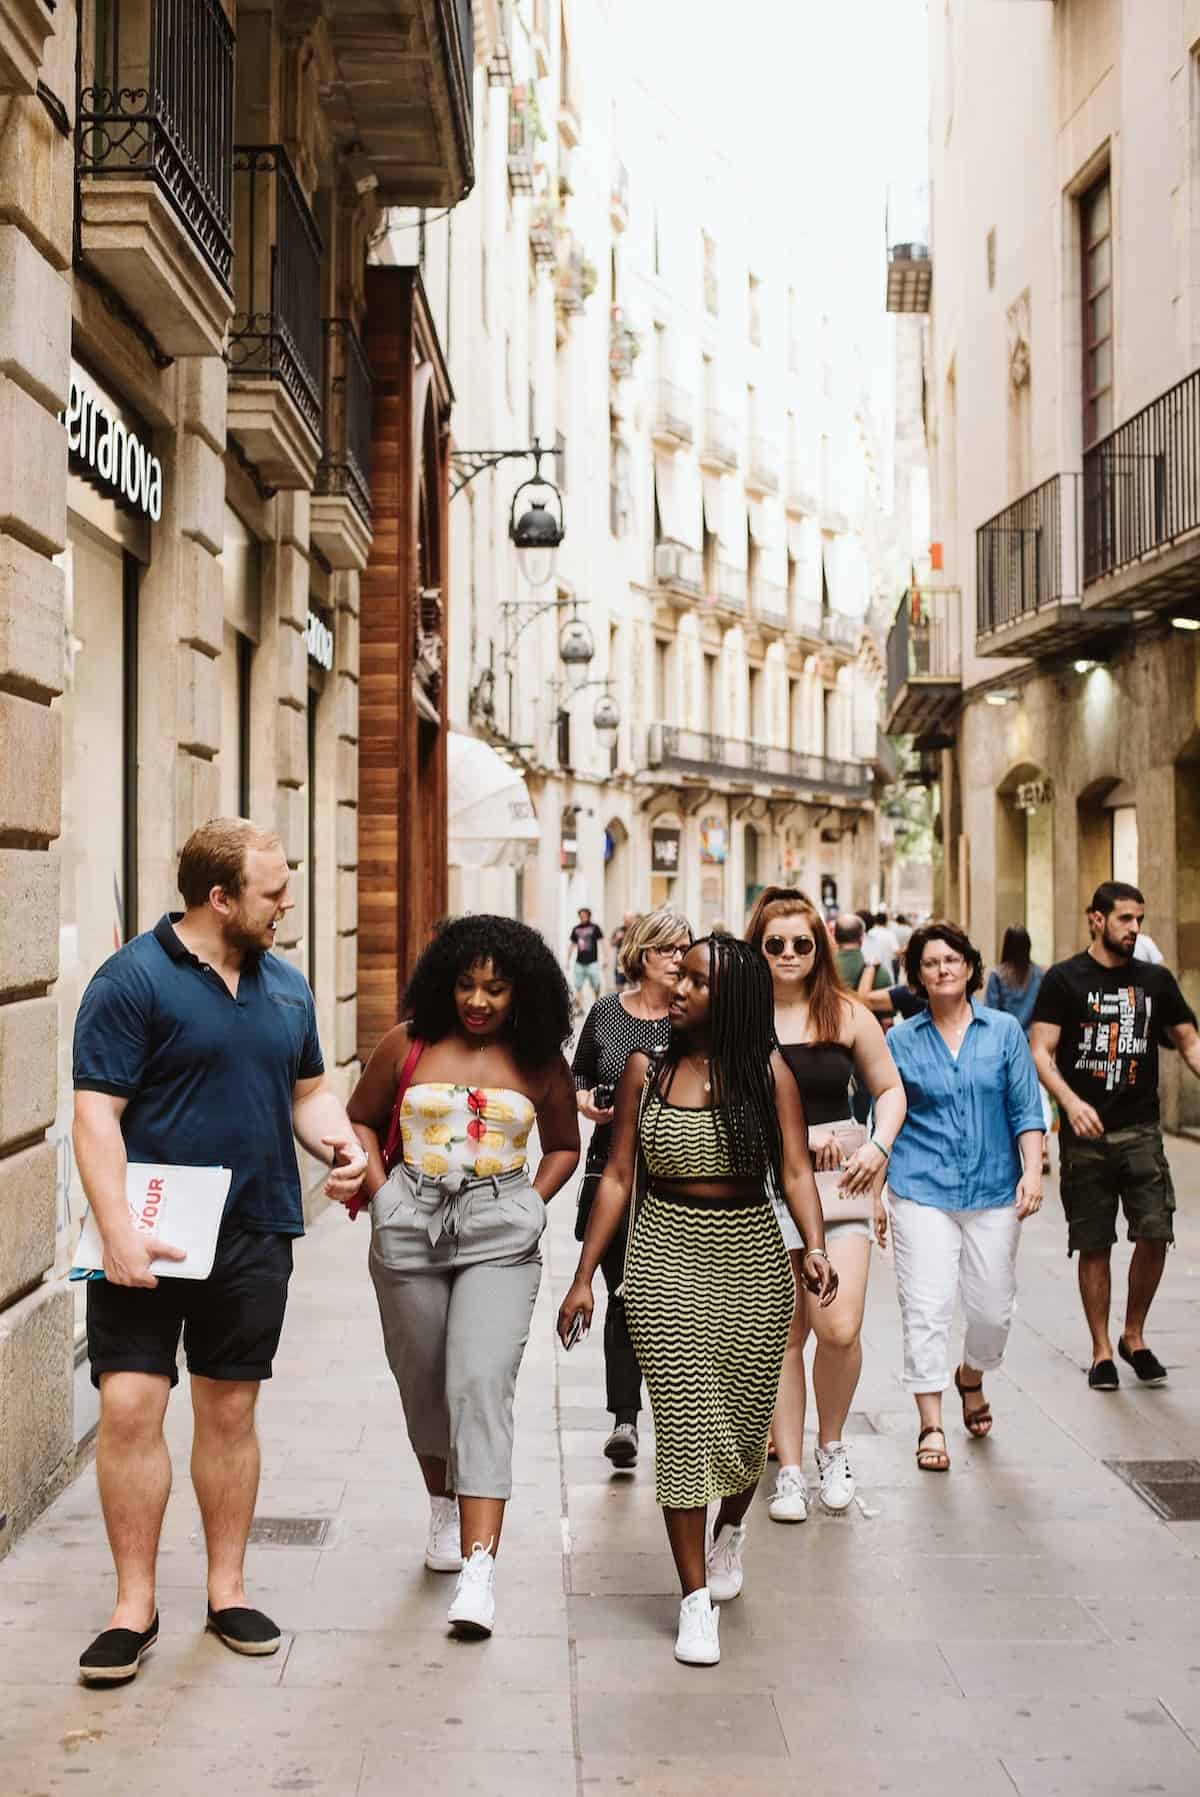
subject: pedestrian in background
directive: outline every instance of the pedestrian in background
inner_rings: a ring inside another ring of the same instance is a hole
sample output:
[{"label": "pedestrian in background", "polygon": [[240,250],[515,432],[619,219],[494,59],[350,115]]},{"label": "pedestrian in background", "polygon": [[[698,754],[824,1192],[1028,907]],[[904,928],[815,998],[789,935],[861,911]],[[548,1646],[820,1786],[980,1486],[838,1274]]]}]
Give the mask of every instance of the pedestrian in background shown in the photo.
[{"label": "pedestrian in background", "polygon": [[584,1014],[587,1008],[583,996],[585,989],[590,990],[591,997],[588,1003],[593,1003],[599,998],[602,988],[602,965],[604,933],[599,924],[593,921],[591,910],[582,906],[578,912],[578,921],[570,933],[567,952],[567,966],[572,972],[576,1008],[580,1015]]},{"label": "pedestrian in background", "polygon": [[[840,1172],[847,1195],[875,1192],[876,1228],[882,1241],[887,1232],[880,1193],[890,1152],[905,1115],[904,1091],[877,1020],[839,981],[828,934],[813,903],[799,890],[768,886],[760,896],[747,923],[746,939],[766,960],[772,978],[775,1026],[780,1050],[799,1087],[815,1170]],[[776,1200],[776,1211],[796,1282],[796,1305],[784,1359],[772,1430],[779,1468],[767,1511],[775,1522],[803,1522],[808,1516],[809,1496],[802,1465],[806,1404],[805,1345],[810,1329],[817,1338],[812,1380],[818,1413],[816,1460],[821,1501],[828,1510],[844,1511],[854,1499],[855,1483],[843,1435],[862,1367],[861,1333],[870,1262],[872,1224],[864,1219],[839,1220],[825,1210],[825,1241],[839,1281],[837,1298],[824,1307],[809,1296],[803,1278],[803,1243],[785,1204]],[[869,1094],[875,1110],[871,1139],[845,1160],[828,1125],[851,1120],[850,1081],[854,1076]]]},{"label": "pedestrian in background", "polygon": [[962,1361],[953,1373],[967,1431],[977,1439],[991,1433],[992,1413],[982,1390],[984,1374],[1002,1363],[1016,1295],[1016,1259],[1022,1221],[1041,1207],[1042,1112],[1033,1062],[1023,1030],[1013,1016],[985,1008],[974,996],[982,984],[982,959],[964,932],[952,923],[936,922],[914,930],[905,954],[909,983],[927,993],[928,1010],[894,1027],[888,1042],[905,1087],[909,1107],[889,1164],[893,1245],[904,1341],[904,1386],[914,1394],[920,1421],[916,1459],[922,1471],[945,1472],[950,1464],[942,1421],[942,1393],[950,1381],[949,1340],[957,1295],[967,1324]]},{"label": "pedestrian in background", "polygon": [[[664,1053],[670,1038],[669,1007],[677,987],[681,962],[692,942],[687,919],[665,906],[629,923],[619,953],[626,989],[601,998],[590,1010],[582,1028],[572,1067],[580,1112],[595,1124],[579,1196],[575,1238],[583,1241],[594,1199],[611,1147],[614,1096],[630,1054],[636,1051],[656,1057]],[[629,1333],[620,1288],[624,1273],[626,1229],[623,1221],[599,1264],[607,1287],[604,1341],[607,1407],[614,1419],[603,1452],[616,1469],[631,1469],[638,1455],[638,1418],[641,1406],[641,1373]]]},{"label": "pedestrian in background", "polygon": [[[369,1160],[365,1189],[371,1200],[370,1270],[378,1301],[386,1351],[431,1504],[425,1563],[431,1570],[460,1574],[446,1620],[455,1633],[471,1639],[491,1635],[495,1612],[495,1564],[512,1477],[514,1392],[541,1275],[540,1243],[548,1203],[574,1173],[580,1152],[573,1081],[562,1051],[570,1029],[570,998],[561,970],[544,940],[524,924],[499,916],[469,915],[446,925],[424,949],[402,1001],[403,1021],[382,1037],[358,1083],[348,1109]],[[536,1121],[542,1153],[532,1181],[527,1164],[527,1143]]]},{"label": "pedestrian in background", "polygon": [[[1024,926],[1011,926],[1006,929],[1002,944],[1000,965],[989,974],[983,1002],[989,1008],[1006,1012],[1014,1016],[1029,1040],[1037,997],[1043,980],[1044,969],[1032,960],[1031,938]],[[1050,1171],[1048,1148],[1053,1119],[1048,1095],[1043,1086],[1041,1094],[1046,1141],[1043,1159],[1043,1176]]]},{"label": "pedestrian in background", "polygon": [[[767,1439],[794,1302],[793,1278],[767,1193],[771,1181],[783,1194],[806,1246],[803,1275],[810,1290],[829,1303],[836,1297],[837,1276],[829,1260],[798,1090],[775,1045],[771,983],[762,955],[729,937],[713,937],[692,945],[671,1006],[671,1044],[658,1064],[642,1053],[631,1054],[618,1089],[613,1144],[596,1196],[574,1281],[559,1308],[559,1334],[568,1343],[577,1315],[591,1322],[593,1277],[628,1207],[639,1163],[646,1174],[630,1226],[624,1295],[631,1333],[650,1391],[656,1427],[656,1487],[683,1593],[675,1653],[684,1664],[715,1664],[720,1656],[717,1600],[736,1598],[743,1586],[744,1519],[766,1459]],[[718,1500],[712,1546],[706,1550],[707,1511]]]},{"label": "pedestrian in background", "polygon": [[1133,1252],[1129,1269],[1125,1324],[1116,1349],[1143,1384],[1163,1385],[1168,1371],[1144,1342],[1145,1323],[1173,1240],[1174,1190],[1159,1123],[1158,1054],[1160,1033],[1165,1033],[1193,1074],[1200,1075],[1200,1042],[1195,1017],[1168,968],[1139,958],[1136,952],[1146,908],[1141,891],[1125,883],[1105,882],[1095,890],[1088,913],[1091,947],[1048,970],[1042,982],[1033,1017],[1033,1052],[1041,1080],[1059,1105],[1061,1121],[1061,1196],[1068,1223],[1068,1255],[1079,1252],[1079,1290],[1091,1338],[1090,1388],[1103,1391],[1118,1389],[1119,1381],[1110,1339],[1111,1261],[1119,1205],[1124,1211]]},{"label": "pedestrian in background", "polygon": [[[336,1200],[355,1196],[367,1166],[340,1098],[326,1085],[312,994],[302,975],[273,951],[278,927],[293,904],[288,863],[279,838],[242,819],[215,819],[191,833],[179,858],[178,883],[186,908],[132,939],[98,969],[83,995],[74,1035],[74,1147],[81,1180],[104,1246],[103,1276],[87,1282],[87,1339],[92,1381],[101,1393],[96,1475],[117,1576],[117,1600],[109,1623],[79,1659],[83,1682],[110,1685],[131,1679],[157,1638],[156,1555],[171,1484],[171,1461],[162,1430],[182,1331],[194,1415],[191,1475],[202,1518],[208,1559],[207,1626],[233,1651],[252,1656],[273,1654],[281,1640],[279,1625],[246,1602],[244,1557],[259,1484],[260,1458],[254,1417],[261,1381],[270,1378],[284,1319],[295,1239],[304,1233],[302,1194],[292,1137],[332,1169],[325,1191]],[[135,1230],[125,1195],[129,1163],[230,1168],[232,1175],[210,1275],[202,1280],[154,1276],[152,1262],[185,1259],[176,1248]]]},{"label": "pedestrian in background", "polygon": [[890,924],[887,911],[882,909],[873,914],[864,912],[865,931],[863,949],[867,961],[887,971],[889,983],[894,982],[897,976],[900,952],[900,943],[897,934]]},{"label": "pedestrian in background", "polygon": [[637,913],[626,912],[621,923],[613,933],[610,939],[610,946],[613,957],[614,988],[619,991],[628,983],[621,962],[621,947],[629,931],[637,920]]},{"label": "pedestrian in background", "polygon": [[864,925],[861,917],[854,913],[843,913],[838,917],[834,926],[835,957],[838,976],[850,992],[884,990],[893,983],[888,972],[881,964],[869,962],[864,950]]}]

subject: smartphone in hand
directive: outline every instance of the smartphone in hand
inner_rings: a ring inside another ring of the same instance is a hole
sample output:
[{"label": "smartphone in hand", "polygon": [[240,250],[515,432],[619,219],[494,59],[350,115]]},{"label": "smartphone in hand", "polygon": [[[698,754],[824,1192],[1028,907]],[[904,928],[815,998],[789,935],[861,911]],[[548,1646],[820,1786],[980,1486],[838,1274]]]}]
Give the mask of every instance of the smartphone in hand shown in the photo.
[{"label": "smartphone in hand", "polygon": [[570,1351],[586,1332],[585,1320],[583,1311],[578,1311],[571,1324],[564,1342],[565,1351]]}]

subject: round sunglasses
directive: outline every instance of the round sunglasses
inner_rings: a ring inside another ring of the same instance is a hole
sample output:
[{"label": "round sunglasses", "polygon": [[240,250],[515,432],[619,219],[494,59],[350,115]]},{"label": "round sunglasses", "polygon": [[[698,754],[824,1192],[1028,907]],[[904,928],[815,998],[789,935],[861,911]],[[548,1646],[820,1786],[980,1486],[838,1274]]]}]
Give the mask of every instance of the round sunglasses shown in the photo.
[{"label": "round sunglasses", "polygon": [[[781,956],[787,948],[789,939],[779,935],[769,935],[764,940],[763,946],[767,955],[773,958]],[[812,936],[802,935],[790,939],[791,948],[799,956],[806,956],[815,950],[816,944]]]}]

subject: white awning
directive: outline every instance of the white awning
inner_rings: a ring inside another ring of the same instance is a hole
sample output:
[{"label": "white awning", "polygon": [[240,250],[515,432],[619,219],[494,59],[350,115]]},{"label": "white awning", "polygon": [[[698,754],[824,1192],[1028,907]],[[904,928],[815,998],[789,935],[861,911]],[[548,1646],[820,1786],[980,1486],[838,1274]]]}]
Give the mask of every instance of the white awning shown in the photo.
[{"label": "white awning", "polygon": [[856,620],[865,616],[869,602],[869,578],[865,553],[859,539],[854,536],[838,536],[825,539],[823,550],[825,574],[832,609]]},{"label": "white awning", "polygon": [[699,471],[687,458],[668,453],[658,453],[655,457],[655,490],[663,539],[699,551],[703,548],[703,515]]},{"label": "white awning", "polygon": [[709,533],[723,543],[727,527],[724,499],[724,479],[722,475],[704,472],[702,478],[704,524]]},{"label": "white awning", "polygon": [[483,740],[450,731],[447,744],[448,782],[448,864],[472,870],[501,865],[518,866],[532,855],[541,833],[523,776]]}]

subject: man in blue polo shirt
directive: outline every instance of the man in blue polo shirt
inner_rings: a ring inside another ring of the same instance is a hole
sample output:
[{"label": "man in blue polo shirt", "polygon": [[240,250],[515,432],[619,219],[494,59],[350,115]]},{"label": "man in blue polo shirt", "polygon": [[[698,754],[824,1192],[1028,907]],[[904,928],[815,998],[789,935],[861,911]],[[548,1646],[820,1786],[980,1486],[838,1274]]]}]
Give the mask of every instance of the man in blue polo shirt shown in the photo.
[{"label": "man in blue polo shirt", "polygon": [[[163,1423],[182,1331],[192,1391],[194,1434],[191,1470],[208,1549],[208,1625],[232,1650],[257,1656],[278,1650],[278,1625],[246,1603],[242,1565],[257,1492],[260,1460],[254,1417],[260,1381],[269,1377],[283,1322],[294,1238],[304,1233],[302,1198],[293,1139],[333,1166],[325,1192],[342,1202],[356,1195],[366,1162],[340,1100],[326,1085],[312,997],[304,977],[270,950],[290,899],[288,866],[279,839],[243,820],[218,818],[192,833],[181,855],[178,882],[186,907],[126,944],[96,972],[82,999],[74,1036],[74,1145],[82,1182],[104,1244],[104,1277],[88,1283],[88,1350],[101,1408],[96,1470],[119,1589],[111,1621],[80,1658],[81,1675],[87,1683],[115,1684],[133,1677],[158,1632],[155,1577],[158,1542],[172,1477]],[[134,1230],[125,1196],[127,1162],[229,1167],[232,1177],[211,1274],[206,1280],[157,1279],[148,1269],[155,1259],[181,1259],[178,1249]]]}]

